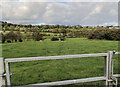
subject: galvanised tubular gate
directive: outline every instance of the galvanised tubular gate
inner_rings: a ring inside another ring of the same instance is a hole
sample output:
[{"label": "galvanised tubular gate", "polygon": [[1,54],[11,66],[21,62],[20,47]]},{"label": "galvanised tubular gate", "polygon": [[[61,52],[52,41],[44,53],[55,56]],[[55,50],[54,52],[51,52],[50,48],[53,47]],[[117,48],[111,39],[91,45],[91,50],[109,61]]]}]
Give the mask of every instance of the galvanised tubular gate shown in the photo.
[{"label": "galvanised tubular gate", "polygon": [[[54,56],[41,57],[37,57],[21,58],[15,58],[5,59],[5,60],[2,58],[0,58],[0,87],[4,85],[9,86],[11,86],[11,77],[12,73],[10,71],[10,63],[15,62],[33,61],[44,60],[48,60],[63,59],[77,58],[92,57],[104,57],[105,61],[104,64],[105,62],[104,71],[104,76],[99,77],[85,78],[81,79],[69,80],[62,81],[52,82],[47,83],[33,84],[22,86],[18,86],[16,87],[35,86],[37,85],[42,86],[47,86],[45,85],[49,86],[64,85],[79,83],[89,82],[100,81],[105,81],[105,84],[103,84],[107,87],[111,87],[115,86],[117,87],[117,78],[120,77],[120,74],[117,74],[113,75],[113,69],[114,55],[116,54],[120,54],[120,52],[110,51],[107,52],[109,53],[102,53],[88,54],[84,54],[70,55]],[[5,76],[7,79],[7,83],[5,83]],[[4,60],[5,62],[5,69],[4,66]],[[5,72],[6,69],[6,74]]]}]

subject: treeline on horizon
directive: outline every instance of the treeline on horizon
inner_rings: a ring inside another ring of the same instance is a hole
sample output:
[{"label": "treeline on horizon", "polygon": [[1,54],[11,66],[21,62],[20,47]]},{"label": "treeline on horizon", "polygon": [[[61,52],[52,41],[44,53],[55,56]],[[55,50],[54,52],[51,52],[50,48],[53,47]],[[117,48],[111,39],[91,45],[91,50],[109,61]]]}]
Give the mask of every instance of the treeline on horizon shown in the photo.
[{"label": "treeline on horizon", "polygon": [[11,26],[18,27],[16,26],[21,27],[30,28],[35,27],[47,29],[61,28],[63,28],[68,29],[66,28],[72,29],[72,28],[76,29],[85,28],[98,28],[96,27],[106,28],[113,27],[113,25],[107,26],[98,26],[100,25],[96,26],[89,26],[75,25],[58,25],[60,24],[54,25],[39,25],[25,24],[14,24],[6,22],[0,21],[0,23],[2,26],[3,27],[7,26],[10,27]]},{"label": "treeline on horizon", "polygon": [[101,26],[92,27],[90,26],[86,26],[84,27],[80,25],[73,25],[75,26],[67,25],[68,26],[62,25],[30,25],[32,24],[28,25],[22,25],[9,23],[1,21],[0,24],[1,22],[2,28],[2,43],[9,42],[15,42],[13,41],[18,42],[16,41],[22,42],[22,41],[27,39],[28,40],[32,39],[36,41],[38,41],[46,39],[50,37],[52,41],[56,40],[60,40],[59,39],[63,41],[67,38],[79,38],[84,37],[90,39],[98,39],[103,40],[101,39],[110,40],[115,40],[119,41],[120,39],[120,29],[109,29],[109,27],[114,27],[112,26],[105,26],[107,27]]}]

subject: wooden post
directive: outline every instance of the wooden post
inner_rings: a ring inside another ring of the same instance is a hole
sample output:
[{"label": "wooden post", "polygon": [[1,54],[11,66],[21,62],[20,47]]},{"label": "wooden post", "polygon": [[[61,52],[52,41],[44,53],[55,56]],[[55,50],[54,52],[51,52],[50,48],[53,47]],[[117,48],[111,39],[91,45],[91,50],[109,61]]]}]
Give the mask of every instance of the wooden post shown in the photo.
[{"label": "wooden post", "polygon": [[3,77],[4,71],[5,73],[4,66],[4,59],[2,58],[0,58],[0,87],[5,86],[5,77]]},{"label": "wooden post", "polygon": [[113,58],[114,52],[113,51],[109,51],[107,57],[105,59],[105,63],[106,61],[105,66],[105,74],[104,74],[106,78],[106,82],[105,83],[106,87],[113,87],[114,84],[113,83],[112,76],[113,78]]},{"label": "wooden post", "polygon": [[9,86],[11,86],[11,82],[10,73],[10,66],[9,62],[5,61],[6,68],[6,72],[7,82],[7,86],[11,87]]}]

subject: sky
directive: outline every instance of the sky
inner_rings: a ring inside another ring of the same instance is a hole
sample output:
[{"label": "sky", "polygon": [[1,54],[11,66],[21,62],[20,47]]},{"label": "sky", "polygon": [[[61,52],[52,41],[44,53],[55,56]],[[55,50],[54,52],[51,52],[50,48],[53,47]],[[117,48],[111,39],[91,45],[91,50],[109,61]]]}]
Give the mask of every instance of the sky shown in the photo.
[{"label": "sky", "polygon": [[70,25],[82,25],[95,26],[99,25],[101,26],[114,25],[118,25],[118,4],[117,0],[116,1],[116,2],[106,0],[106,2],[103,2],[103,0],[100,1],[102,2],[96,2],[95,0],[92,2],[79,1],[73,2],[72,0],[68,2],[69,1],[63,0],[52,0],[48,2],[47,0],[43,0],[45,1],[43,2],[36,0],[32,1],[34,0],[5,0],[0,3],[0,7],[2,15],[2,20],[5,21],[18,24],[32,24],[36,25],[47,24],[53,24]]}]

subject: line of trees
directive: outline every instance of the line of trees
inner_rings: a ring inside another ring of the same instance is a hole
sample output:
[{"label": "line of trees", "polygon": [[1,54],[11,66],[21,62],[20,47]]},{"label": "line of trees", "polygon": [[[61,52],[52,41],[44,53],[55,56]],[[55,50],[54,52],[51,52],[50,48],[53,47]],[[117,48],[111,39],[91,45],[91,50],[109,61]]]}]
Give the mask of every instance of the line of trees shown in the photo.
[{"label": "line of trees", "polygon": [[90,33],[89,32],[88,39],[98,39],[103,40],[101,39],[109,40],[113,40],[120,41],[120,29],[97,29],[95,30]]},{"label": "line of trees", "polygon": [[2,37],[2,43],[6,43],[4,42],[8,41],[6,42],[11,43],[15,41],[15,42],[20,41],[18,42],[22,42],[22,36],[20,32],[15,33],[12,31],[5,34],[1,33]]},{"label": "line of trees", "polygon": [[[32,39],[36,41],[39,41],[39,40],[44,40],[43,36],[52,36],[52,39],[51,40],[54,41],[56,39],[56,40],[59,38],[62,40],[62,39],[65,40],[66,36],[67,38],[80,38],[80,37],[85,37],[89,39],[106,39],[106,40],[120,40],[120,29],[108,29],[107,27],[101,27],[99,26],[97,28],[91,28],[90,30],[88,25],[86,28],[81,26],[81,25],[75,25],[75,26],[65,26],[65,25],[39,25],[39,26],[33,26],[33,25],[17,25],[17,24],[7,23],[7,22],[1,22],[2,23],[2,26],[3,28],[2,28],[3,32],[5,32],[6,34],[2,34],[2,38],[4,39],[2,41],[4,43],[6,40],[7,42],[13,42],[13,41],[17,42],[17,41],[22,42],[23,41],[23,39],[26,39],[29,40],[29,39]],[[25,34],[24,36],[21,34],[21,31],[23,33],[24,32]],[[9,33],[6,33],[6,31],[9,31]],[[53,32],[55,35],[52,36]],[[14,30],[15,32],[13,32]],[[44,32],[44,34],[42,34]],[[54,36],[56,36],[55,38]],[[30,34],[30,33],[32,33]],[[42,32],[42,33],[41,33]],[[48,34],[47,33],[48,33]],[[57,39],[56,39],[57,38]]]},{"label": "line of trees", "polygon": [[9,42],[7,43],[19,42],[23,42],[23,40],[28,39],[26,40],[31,39],[32,39],[36,41],[45,40],[43,38],[43,34],[40,34],[40,32],[33,32],[32,35],[28,34],[29,35],[24,35],[24,36],[19,32],[21,31],[13,32],[15,31],[11,31],[5,34],[1,33],[2,37],[2,43]]},{"label": "line of trees", "polygon": [[57,28],[62,29],[67,29],[67,28],[71,29],[75,28],[73,29],[79,29],[84,27],[80,25],[69,26],[71,25],[65,25],[67,26],[63,25],[30,25],[32,24],[26,25],[14,24],[1,21],[0,22],[2,26],[3,30],[4,31],[8,30],[19,31],[19,30],[26,31],[31,31],[32,33],[32,31],[37,29],[38,30],[39,28],[39,31],[46,29],[53,29]]},{"label": "line of trees", "polygon": [[[31,39],[35,41],[38,41],[46,39],[47,38],[44,38],[42,37],[48,35],[46,34],[42,34],[38,31],[36,31],[30,34],[23,35],[19,32],[21,31],[14,32],[16,31],[11,31],[5,34],[1,33],[2,37],[2,43],[8,42],[7,43],[19,42],[23,42],[25,40],[31,40]],[[56,41],[60,39],[62,41],[64,41],[66,39],[64,35],[62,35],[58,37],[54,37],[54,35],[51,39],[51,41]]]}]

